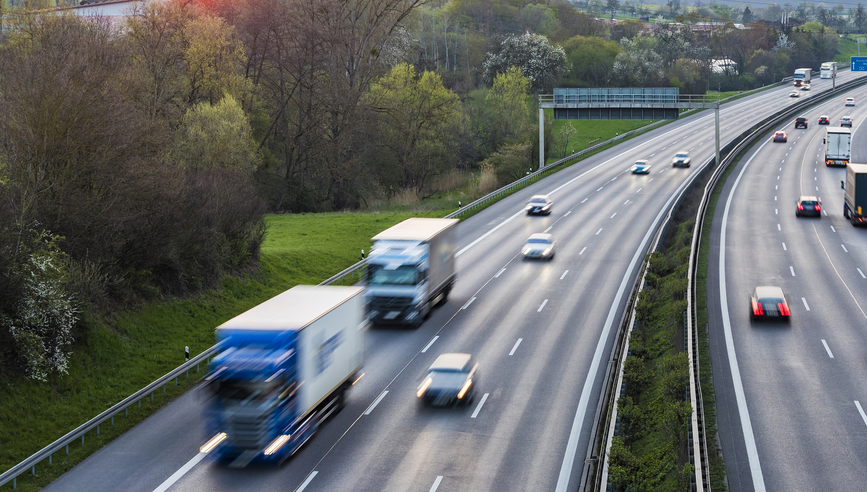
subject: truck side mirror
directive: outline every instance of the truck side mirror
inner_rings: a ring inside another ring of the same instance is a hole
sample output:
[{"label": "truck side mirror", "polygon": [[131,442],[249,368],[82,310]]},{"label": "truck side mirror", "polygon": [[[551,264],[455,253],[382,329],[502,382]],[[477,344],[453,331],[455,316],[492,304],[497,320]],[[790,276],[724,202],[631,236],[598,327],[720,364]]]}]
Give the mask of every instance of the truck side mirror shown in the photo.
[{"label": "truck side mirror", "polygon": [[823,140],[823,144],[826,144],[826,140],[824,138]]},{"label": "truck side mirror", "polygon": [[845,191],[845,184],[843,180],[841,180],[841,189],[844,189]]}]

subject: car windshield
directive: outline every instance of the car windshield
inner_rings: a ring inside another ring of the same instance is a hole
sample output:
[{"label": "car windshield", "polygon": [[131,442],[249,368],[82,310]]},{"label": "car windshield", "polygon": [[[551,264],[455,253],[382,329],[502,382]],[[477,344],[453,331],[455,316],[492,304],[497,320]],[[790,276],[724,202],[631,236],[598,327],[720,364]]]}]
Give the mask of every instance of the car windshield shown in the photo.
[{"label": "car windshield", "polygon": [[551,243],[548,240],[539,238],[530,238],[532,239],[528,239],[528,243],[531,244],[544,244],[546,245]]},{"label": "car windshield", "polygon": [[548,202],[544,199],[538,198],[534,198],[530,200],[530,204],[544,205]]},{"label": "car windshield", "polygon": [[818,202],[812,201],[806,201],[806,200],[801,202],[802,205],[816,205],[817,203]]},{"label": "car windshield", "polygon": [[635,166],[640,167],[645,165],[645,163],[640,161],[635,163]]},{"label": "car windshield", "polygon": [[680,158],[684,158],[688,157],[688,154],[684,153],[679,153],[675,155],[677,156],[675,157]]},{"label": "car windshield", "polygon": [[368,264],[368,283],[371,285],[415,285],[419,283],[421,279],[418,269],[414,266],[400,266],[394,269],[387,269],[382,265]]}]

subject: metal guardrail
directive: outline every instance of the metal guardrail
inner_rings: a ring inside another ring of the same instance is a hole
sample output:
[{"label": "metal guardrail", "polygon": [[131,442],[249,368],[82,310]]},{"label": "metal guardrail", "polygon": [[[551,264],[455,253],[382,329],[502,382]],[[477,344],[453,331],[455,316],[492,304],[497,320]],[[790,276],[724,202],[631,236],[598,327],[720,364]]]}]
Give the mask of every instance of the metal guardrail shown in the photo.
[{"label": "metal guardrail", "polygon": [[47,458],[51,465],[53,455],[60,452],[65,448],[67,455],[69,451],[69,444],[81,438],[82,447],[85,442],[85,435],[95,428],[98,436],[101,424],[109,420],[114,424],[114,417],[121,412],[128,413],[128,408],[137,402],[141,407],[141,400],[150,395],[152,401],[156,390],[162,385],[165,393],[165,387],[173,378],[177,386],[177,378],[185,372],[189,378],[189,371],[194,367],[199,371],[199,365],[204,361],[207,365],[208,359],[218,351],[220,345],[214,345],[145,387],[95,417],[16,465],[0,475],[0,487],[12,481],[14,490],[17,485],[17,477],[30,469],[32,475],[35,475],[35,466]]}]

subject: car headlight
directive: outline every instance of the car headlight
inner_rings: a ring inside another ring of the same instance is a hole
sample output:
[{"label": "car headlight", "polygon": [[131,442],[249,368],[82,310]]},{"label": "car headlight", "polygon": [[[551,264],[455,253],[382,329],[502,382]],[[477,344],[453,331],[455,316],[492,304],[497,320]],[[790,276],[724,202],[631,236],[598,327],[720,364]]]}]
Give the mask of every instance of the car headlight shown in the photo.
[{"label": "car headlight", "polygon": [[528,247],[526,247],[522,249],[522,254],[526,255],[530,252],[530,248]]},{"label": "car headlight", "polygon": [[463,398],[470,387],[472,383],[472,379],[468,379],[464,384],[457,396],[458,400]]},{"label": "car headlight", "polygon": [[417,391],[417,397],[422,397],[432,383],[432,378],[428,376],[419,387]]},{"label": "car headlight", "polygon": [[553,248],[548,248],[543,252],[543,256],[547,256],[551,253]]}]

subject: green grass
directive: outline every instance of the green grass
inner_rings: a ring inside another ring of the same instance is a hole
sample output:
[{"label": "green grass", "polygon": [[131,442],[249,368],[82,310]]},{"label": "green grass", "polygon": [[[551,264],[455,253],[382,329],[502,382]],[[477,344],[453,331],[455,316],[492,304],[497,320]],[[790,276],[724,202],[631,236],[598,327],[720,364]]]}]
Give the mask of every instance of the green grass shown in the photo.
[{"label": "green grass", "polygon": [[[570,124],[578,131],[570,139],[567,145],[567,155],[583,150],[594,144],[607,140],[616,136],[651,124],[654,120],[553,120],[552,136],[558,134],[563,126]],[[550,153],[557,157],[548,157],[548,161],[552,162],[564,157],[562,147],[558,149],[551,149]],[[546,116],[553,115],[552,110],[546,110]]]},{"label": "green grass", "polygon": [[[188,345],[193,356],[213,345],[215,326],[297,284],[316,284],[358,261],[361,249],[369,250],[371,236],[411,216],[443,217],[449,211],[429,211],[413,213],[379,213],[272,215],[267,217],[268,233],[262,248],[261,271],[246,278],[226,278],[219,288],[192,299],[155,303],[110,319],[88,319],[72,357],[68,376],[51,378],[47,384],[19,378],[0,379],[0,471],[4,471],[153,381],[184,362],[183,348]],[[199,373],[192,372],[189,380],[181,376],[177,388],[171,382],[164,393],[157,391],[152,404],[146,399],[140,409],[133,405],[128,418],[121,412],[112,427],[108,421],[100,427],[100,437],[94,431],[87,434],[83,448],[78,441],[71,444],[68,458],[63,452],[54,457],[52,466],[46,461],[36,466],[37,477],[24,474],[17,480],[20,491],[37,490],[192,386],[206,372],[203,365]]]},{"label": "green grass", "polygon": [[[858,56],[858,47],[854,39],[847,36],[839,39],[839,43],[837,53],[833,61],[844,63],[846,67],[849,65],[851,56]],[[867,46],[862,45],[862,54],[867,56]],[[864,38],[861,34],[856,36],[860,38]]]}]

